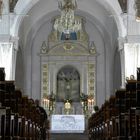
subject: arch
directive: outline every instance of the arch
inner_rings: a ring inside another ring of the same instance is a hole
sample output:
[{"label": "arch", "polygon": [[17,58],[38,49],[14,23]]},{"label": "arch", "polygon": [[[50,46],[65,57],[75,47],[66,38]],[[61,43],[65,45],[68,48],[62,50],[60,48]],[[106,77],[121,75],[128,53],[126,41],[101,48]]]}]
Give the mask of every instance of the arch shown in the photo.
[{"label": "arch", "polygon": [[[119,34],[119,36],[125,36],[125,32],[123,22],[123,20],[120,15],[121,11],[119,5],[116,5],[117,9],[113,8],[113,4],[112,0],[111,2],[107,0],[103,0],[101,4],[98,0],[98,3],[106,9],[106,11],[107,13],[109,8],[110,15],[113,15],[115,20],[115,22],[117,26]],[[39,4],[39,0],[29,0],[28,3],[26,3],[22,5],[23,7],[21,8],[20,5],[22,4],[21,1],[21,0],[18,2],[17,9],[16,9],[19,14],[21,14],[26,15],[38,2]],[[24,16],[22,16],[18,15],[15,19],[15,26],[13,28],[13,34],[16,36],[18,36],[18,32],[24,18]],[[53,6],[51,8],[51,9],[46,7],[46,11],[49,12],[53,11],[57,9],[56,6],[57,5],[56,2],[51,2],[51,4],[53,4]],[[94,16],[96,16],[92,14],[95,14],[91,11],[91,7],[89,10],[87,7],[86,11],[87,9],[86,13],[87,12],[92,15]],[[80,7],[80,3],[79,5],[79,9],[83,11],[85,11],[85,8],[86,7]],[[93,1],[89,1],[91,4],[92,6],[94,3],[92,4]],[[19,10],[20,8],[22,9],[20,10]],[[116,12],[120,11],[119,12],[119,13]],[[48,0],[47,2],[49,3]],[[55,7],[54,5],[55,4]]]},{"label": "arch", "polygon": [[[48,15],[46,15],[47,17],[37,21],[41,23],[40,24],[36,23],[34,23],[38,25],[36,26],[35,27],[37,27],[34,31],[34,27],[33,28],[30,32],[27,37],[28,41],[27,39],[27,45],[25,46],[29,46],[25,49],[29,50],[27,52],[29,56],[29,57],[25,57],[29,59],[30,57],[30,56],[32,57],[33,44],[32,46],[31,42],[32,44],[35,40],[35,39],[39,32],[41,27],[45,24],[47,23],[45,22],[49,23],[51,19],[50,18]],[[99,36],[101,36],[101,39],[104,40],[103,43],[104,41],[103,46],[105,51],[105,47],[107,49],[109,49],[111,45],[109,43],[111,42],[109,42],[110,40],[109,39],[105,40],[104,35],[105,34],[108,39],[109,37],[108,32],[106,30],[101,24],[100,22],[96,20],[96,21],[96,23],[91,22],[94,21],[95,21],[95,20],[90,18],[92,16],[86,18],[88,19],[86,20],[90,20],[90,22],[94,28],[94,25],[97,25],[98,27],[97,29],[99,33]],[[31,65],[32,64],[28,64],[28,69]],[[42,25],[41,20],[45,20],[44,21]],[[104,79],[106,79],[105,74],[104,75]],[[30,61],[27,61],[27,63],[30,63]],[[103,60],[106,61],[106,58]],[[85,13],[85,15],[87,14],[89,13]],[[78,67],[76,66],[75,66],[76,68]],[[107,50],[106,52],[108,52]],[[31,81],[30,83],[32,83]],[[86,91],[85,93],[87,93]],[[96,29],[96,26],[95,27]],[[80,72],[80,69],[79,70]],[[56,78],[56,75],[55,76]]]},{"label": "arch", "polygon": [[57,95],[57,101],[71,100],[72,102],[76,102],[80,101],[80,75],[76,68],[72,66],[68,65],[63,66],[58,72],[57,75],[57,92],[56,97]]},{"label": "arch", "polygon": [[[121,17],[122,13],[122,10],[118,2],[119,1],[116,1],[104,0],[104,2],[102,1],[97,1],[104,7],[106,7],[104,8],[108,11],[110,11],[110,17],[113,17],[117,26],[119,37],[122,37],[126,36],[126,32],[127,32],[123,22],[123,18]],[[118,8],[114,8],[114,4],[115,6]]]},{"label": "arch", "polygon": [[[115,30],[108,30],[105,23],[103,23],[103,20],[98,17],[91,8],[94,4],[95,0],[94,2],[91,0],[87,0],[86,3],[88,3],[89,1],[90,8],[86,7],[88,5],[82,6],[85,4],[79,4],[79,8],[76,13],[76,14],[83,15],[88,21],[92,23],[93,27],[97,28],[97,30],[98,30],[102,40],[103,40],[103,45],[101,44],[104,48],[103,47],[104,61],[102,66],[104,69],[104,78],[106,82],[102,85],[105,85],[104,88],[105,93],[108,94],[106,93],[110,94],[110,86],[111,80],[110,80],[110,84],[107,80],[112,79],[110,77],[110,64],[108,60],[109,60],[108,53],[112,51],[112,48],[110,47],[115,47],[112,43],[112,38],[110,32]],[[48,3],[46,7],[47,8],[45,12],[39,17],[36,18],[35,22],[32,21],[31,25],[30,23],[29,25],[29,29],[27,26],[26,32],[27,33],[23,35],[27,38],[24,38],[23,37],[24,42],[24,46],[27,46],[27,52],[25,49],[25,56],[27,55],[29,56],[25,58],[25,60],[28,59],[28,62],[26,61],[29,70],[26,70],[31,73],[32,65],[30,65],[30,63],[32,64],[33,60],[32,49],[34,45],[32,43],[34,42],[35,38],[39,31],[42,25],[43,25],[47,22],[50,22],[52,17],[56,16],[58,13],[59,12],[55,10],[59,8],[57,8],[57,4],[56,1],[46,1],[46,3]],[[116,27],[114,28],[118,31],[115,31],[115,38],[116,40],[118,36],[122,36],[124,35],[124,31],[122,27],[123,25],[122,19],[121,18],[119,14],[120,10],[117,14],[117,12],[113,6],[106,1],[108,0],[103,0],[105,1],[101,1],[106,4],[104,5],[99,2],[97,2],[100,6],[101,7],[98,11],[98,13],[101,8],[104,8],[105,14],[113,17],[113,25]],[[36,1],[36,4],[31,4],[29,9],[26,9],[26,6],[24,10],[23,11],[30,14],[29,10],[33,12],[37,10],[33,8],[42,5],[38,5],[38,4],[43,1],[34,0]],[[20,22],[15,21],[18,25],[17,27],[15,26],[17,29],[15,33],[18,37],[19,33],[20,35],[19,28],[23,26],[22,25],[24,22],[20,21]],[[49,7],[49,2],[53,3],[53,7]],[[22,20],[25,18],[21,16],[19,17],[17,16],[17,18],[19,18]],[[34,18],[35,15],[32,15],[31,14],[31,18]],[[100,93],[102,93],[102,91],[98,90],[96,90]],[[100,58],[96,60],[102,60],[101,56]],[[28,22],[27,24],[25,20],[25,24],[28,26]],[[32,80],[31,74],[29,74]],[[30,86],[30,84],[26,84],[29,86]],[[33,83],[31,82],[29,81],[29,83]],[[112,2],[113,1],[109,2],[112,3]],[[101,96],[97,97],[100,98],[100,97]],[[109,7],[108,9],[106,8]],[[39,12],[41,11],[36,11]],[[102,14],[104,13],[99,13]],[[37,16],[38,16],[38,14],[36,15]],[[32,0],[28,0],[30,1]]]},{"label": "arch", "polygon": [[[58,12],[59,11],[55,11],[48,13],[48,14],[41,17],[40,18],[37,22],[36,21],[30,30],[29,30],[27,35],[25,39],[25,46],[31,47],[32,45],[27,44],[30,42],[34,42],[33,41],[39,31],[43,25],[47,23],[52,21],[52,17],[56,17],[56,16]],[[92,25],[93,26],[98,30],[103,40],[104,40],[104,36],[107,36],[105,37],[109,38],[109,33],[106,29],[100,22],[97,18],[96,20],[96,17],[94,17],[90,14],[84,11],[81,11],[77,12],[77,15],[81,16],[79,15],[81,15],[85,17],[86,17],[87,22],[90,22]],[[109,40],[110,39],[106,40],[109,41]]]},{"label": "arch", "polygon": [[18,0],[18,1],[14,10],[15,13],[17,13],[19,14],[15,16],[14,23],[11,29],[10,30],[13,36],[18,36],[19,30],[22,23],[27,14],[30,10],[34,6],[40,1],[38,0],[27,0],[29,1]]}]

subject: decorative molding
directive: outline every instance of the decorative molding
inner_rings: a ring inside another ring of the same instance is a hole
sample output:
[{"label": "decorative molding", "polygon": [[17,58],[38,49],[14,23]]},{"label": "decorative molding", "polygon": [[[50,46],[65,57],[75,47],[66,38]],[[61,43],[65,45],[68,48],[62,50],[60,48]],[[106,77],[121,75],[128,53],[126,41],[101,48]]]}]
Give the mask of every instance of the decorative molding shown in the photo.
[{"label": "decorative molding", "polygon": [[89,45],[89,50],[90,54],[95,55],[96,53],[96,47],[94,43],[95,42],[91,42]]},{"label": "decorative molding", "polygon": [[42,54],[47,54],[49,50],[48,45],[47,46],[45,41],[43,41],[40,52]]},{"label": "decorative molding", "polygon": [[13,36],[11,36],[9,41],[13,43],[14,45],[13,46],[16,51],[18,50],[19,46],[18,45],[19,37]]},{"label": "decorative molding", "polygon": [[128,35],[127,38],[127,43],[140,43],[140,35]]},{"label": "decorative molding", "polygon": [[9,42],[9,41],[11,37],[8,33],[7,35],[0,34],[0,42]]},{"label": "decorative molding", "polygon": [[[95,48],[91,47],[93,48],[84,45],[76,41],[62,41],[53,46],[50,46],[46,45],[46,44],[45,40],[42,44],[40,52],[41,55],[43,55],[43,54],[47,56],[49,55],[52,56],[85,56],[94,55],[95,53]],[[92,50],[92,52],[89,51]]]},{"label": "decorative molding", "polygon": [[126,38],[124,37],[118,37],[118,44],[119,46],[118,47],[119,51],[123,49],[124,49],[124,45],[126,42]]},{"label": "decorative molding", "polygon": [[42,71],[41,72],[42,78],[41,82],[42,80],[41,85],[41,94],[43,98],[46,97],[47,97],[49,88],[48,87],[48,65],[46,64],[42,64]]},{"label": "decorative molding", "polygon": [[88,65],[88,95],[93,97],[94,99],[95,97],[95,64],[91,63],[89,64]]}]

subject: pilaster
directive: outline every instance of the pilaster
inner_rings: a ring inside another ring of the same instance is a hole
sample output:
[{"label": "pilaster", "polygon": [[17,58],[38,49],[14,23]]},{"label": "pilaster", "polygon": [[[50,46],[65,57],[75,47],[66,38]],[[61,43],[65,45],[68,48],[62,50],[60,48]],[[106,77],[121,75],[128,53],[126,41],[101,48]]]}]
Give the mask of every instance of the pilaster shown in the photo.
[{"label": "pilaster", "polygon": [[12,57],[12,78],[11,76],[12,80],[15,80],[15,75],[16,65],[16,61],[18,49],[18,42],[19,38],[17,37],[11,37],[10,43],[11,41],[13,44]]},{"label": "pilaster", "polygon": [[124,45],[126,43],[126,39],[122,37],[119,37],[118,40],[118,50],[120,54],[121,66],[121,88],[125,88],[125,58]]}]

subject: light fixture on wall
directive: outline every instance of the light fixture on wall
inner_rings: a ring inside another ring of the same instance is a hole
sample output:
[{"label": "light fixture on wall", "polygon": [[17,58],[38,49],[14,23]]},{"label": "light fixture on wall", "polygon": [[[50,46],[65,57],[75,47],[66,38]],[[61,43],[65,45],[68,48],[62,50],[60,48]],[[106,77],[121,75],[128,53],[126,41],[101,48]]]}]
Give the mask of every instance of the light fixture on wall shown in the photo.
[{"label": "light fixture on wall", "polygon": [[136,16],[136,21],[139,22],[140,22],[140,0],[135,0],[135,4]]},{"label": "light fixture on wall", "polygon": [[81,18],[77,18],[79,17],[74,15],[74,11],[75,11],[77,7],[77,3],[76,0],[61,0],[58,2],[58,6],[61,11],[61,15],[55,19],[54,25],[54,29],[62,33],[62,32],[66,34],[70,34],[72,32],[76,32],[80,30],[81,28]]}]

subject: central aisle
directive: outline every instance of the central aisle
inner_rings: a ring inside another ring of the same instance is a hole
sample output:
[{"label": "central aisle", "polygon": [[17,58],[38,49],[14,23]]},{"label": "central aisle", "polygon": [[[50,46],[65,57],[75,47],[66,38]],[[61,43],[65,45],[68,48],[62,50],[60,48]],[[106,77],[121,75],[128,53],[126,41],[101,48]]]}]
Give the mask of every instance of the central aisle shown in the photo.
[{"label": "central aisle", "polygon": [[60,133],[58,134],[51,134],[50,139],[51,140],[88,140],[88,135],[86,134],[79,134],[75,133],[77,134],[69,133],[62,133],[64,134]]}]

